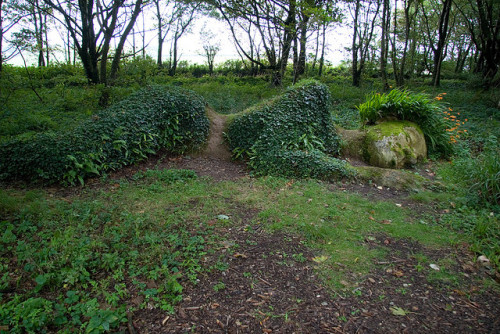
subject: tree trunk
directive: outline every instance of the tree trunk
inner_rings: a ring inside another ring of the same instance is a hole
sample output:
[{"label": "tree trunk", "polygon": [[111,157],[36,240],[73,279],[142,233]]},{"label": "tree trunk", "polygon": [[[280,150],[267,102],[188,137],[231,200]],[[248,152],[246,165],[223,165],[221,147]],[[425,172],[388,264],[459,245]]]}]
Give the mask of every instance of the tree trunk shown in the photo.
[{"label": "tree trunk", "polygon": [[298,60],[297,72],[298,76],[302,75],[305,73],[306,61],[306,55],[307,33],[307,26],[310,19],[310,15],[303,13],[302,15],[302,19],[300,23],[300,28],[299,47],[300,45]]},{"label": "tree trunk", "polygon": [[434,61],[432,82],[435,87],[440,86],[440,79],[441,67],[444,57],[443,52],[448,35],[449,18],[452,4],[452,0],[443,0],[443,7],[442,11],[440,15],[438,31],[438,43],[434,50]]},{"label": "tree trunk", "polygon": [[0,0],[0,75],[1,77],[3,66],[3,18],[2,14],[3,14],[2,8],[3,4],[3,0]]},{"label": "tree trunk", "polygon": [[48,15],[46,14],[44,14],[44,25],[45,41],[46,59],[46,66],[49,66],[49,54],[50,50],[49,47],[48,30],[47,19]]},{"label": "tree trunk", "polygon": [[142,10],[142,6],[143,0],[136,0],[136,1],[132,15],[126,27],[121,36],[117,47],[115,52],[111,66],[111,79],[113,80],[116,78],[118,71],[122,53],[126,40],[136,21],[138,16]]},{"label": "tree trunk", "polygon": [[321,77],[323,69],[324,63],[324,58],[326,43],[326,24],[324,24],[323,27],[322,46],[320,59],[319,66],[318,75]]},{"label": "tree trunk", "polygon": [[383,0],[382,28],[381,49],[380,64],[380,68],[382,83],[384,91],[388,91],[389,87],[387,80],[387,71],[386,66],[387,68],[388,48],[388,38],[390,26],[390,0]]},{"label": "tree trunk", "polygon": [[354,32],[353,30],[352,51],[352,82],[353,86],[358,87],[360,86],[360,74],[358,71],[358,53],[359,47],[357,43],[358,35],[359,12],[360,10],[360,0],[356,0],[355,6],[355,10],[353,26]]},{"label": "tree trunk", "polygon": [[279,72],[279,75],[274,76],[273,84],[276,86],[281,86],[282,82],[286,69],[290,52],[292,47],[292,43],[296,36],[296,0],[290,0],[290,4],[288,9],[287,18],[285,22],[284,33],[283,46],[283,50],[280,58],[277,64],[277,68]]},{"label": "tree trunk", "polygon": [[169,71],[169,75],[171,76],[175,76],[176,72],[177,64],[178,61],[177,56],[177,45],[178,41],[177,32],[174,37],[173,42],[171,53],[171,59]]}]

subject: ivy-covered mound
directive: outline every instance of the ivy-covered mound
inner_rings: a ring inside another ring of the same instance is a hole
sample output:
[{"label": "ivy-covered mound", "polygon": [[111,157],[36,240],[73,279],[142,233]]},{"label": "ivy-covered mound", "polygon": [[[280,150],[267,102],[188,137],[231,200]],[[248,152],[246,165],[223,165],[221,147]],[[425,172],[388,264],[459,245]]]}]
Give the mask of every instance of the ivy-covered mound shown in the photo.
[{"label": "ivy-covered mound", "polygon": [[246,156],[250,158],[249,164],[256,175],[270,175],[301,178],[308,177],[324,179],[341,178],[351,176],[352,171],[347,163],[330,156],[339,153],[339,140],[332,122],[331,114],[329,110],[330,95],[327,87],[315,81],[307,80],[289,89],[282,95],[244,112],[229,124],[227,135],[231,148],[236,156]]},{"label": "ivy-covered mound", "polygon": [[70,131],[42,133],[29,138],[18,138],[0,144],[0,180],[13,179],[56,181],[63,181],[68,183],[81,182],[88,176],[96,175],[128,165],[145,158],[159,149],[164,148],[171,153],[181,153],[199,146],[206,140],[209,128],[209,121],[205,114],[204,100],[193,92],[174,87],[150,86],[134,93],[128,98],[100,112]]}]

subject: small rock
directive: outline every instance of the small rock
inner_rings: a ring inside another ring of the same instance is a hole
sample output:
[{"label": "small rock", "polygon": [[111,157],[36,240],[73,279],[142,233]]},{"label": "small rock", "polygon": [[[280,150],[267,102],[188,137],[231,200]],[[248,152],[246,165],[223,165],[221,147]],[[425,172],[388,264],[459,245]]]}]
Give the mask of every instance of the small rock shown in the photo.
[{"label": "small rock", "polygon": [[440,270],[439,266],[435,264],[430,264],[430,267],[435,270],[438,271]]},{"label": "small rock", "polygon": [[326,306],[329,304],[326,302],[322,302],[321,304],[322,306]]},{"label": "small rock", "polygon": [[367,279],[372,283],[372,284],[377,282],[372,278],[371,277]]},{"label": "small rock", "polygon": [[490,261],[486,256],[482,255],[477,258],[477,263],[483,266],[488,267],[490,266]]},{"label": "small rock", "polygon": [[402,204],[396,203],[395,205],[398,207],[402,207]]},{"label": "small rock", "polygon": [[377,189],[382,190],[383,190],[383,187],[381,186],[377,186]]}]

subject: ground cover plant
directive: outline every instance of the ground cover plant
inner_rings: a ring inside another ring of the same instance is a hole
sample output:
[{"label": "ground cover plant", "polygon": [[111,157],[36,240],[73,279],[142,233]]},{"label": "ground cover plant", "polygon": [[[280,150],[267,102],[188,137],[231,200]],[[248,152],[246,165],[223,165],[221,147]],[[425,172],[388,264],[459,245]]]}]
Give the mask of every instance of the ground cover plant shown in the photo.
[{"label": "ground cover plant", "polygon": [[[209,178],[198,178],[193,170],[158,169],[129,173],[127,178],[106,180],[99,187],[67,192],[56,189],[28,190],[2,190],[0,194],[1,230],[1,292],[0,325],[11,332],[61,332],[76,331],[95,333],[126,330],[129,325],[139,330],[180,332],[191,328],[182,317],[182,312],[215,312],[213,316],[200,314],[200,325],[217,327],[218,311],[233,315],[224,326],[247,329],[294,328],[296,321],[304,322],[311,307],[323,309],[324,316],[310,318],[317,328],[321,319],[340,328],[360,320],[360,308],[370,307],[389,323],[398,321],[397,316],[380,310],[390,306],[413,312],[411,306],[424,307],[418,303],[409,305],[402,302],[411,294],[424,296],[424,290],[436,290],[455,299],[446,302],[460,316],[462,296],[452,289],[465,291],[473,303],[479,304],[491,292],[474,290],[473,286],[493,283],[472,269],[457,269],[471,261],[454,254],[468,238],[449,229],[435,216],[429,215],[401,194],[388,201],[382,197],[366,197],[348,192],[344,188],[316,181],[299,181],[272,177],[216,182]],[[430,313],[423,310],[410,315],[409,321],[415,325],[432,321],[435,311],[429,306]],[[242,289],[251,295],[266,292],[261,302],[237,302]],[[375,299],[369,294],[375,287],[366,285],[372,277],[394,287],[394,291],[382,284]],[[472,328],[493,328],[493,322],[471,322]],[[387,248],[401,244],[413,247],[415,253]],[[272,268],[277,272],[295,275],[286,280],[274,278]],[[234,311],[242,305],[249,314],[235,319]],[[327,287],[327,291],[305,293],[318,285]],[[334,295],[341,296],[347,307],[337,306]],[[304,288],[290,291],[290,282]],[[432,293],[426,297],[433,303],[439,303]],[[431,268],[431,263],[440,266],[439,274]],[[185,302],[190,303],[180,309],[175,306]],[[385,274],[374,274],[381,266]],[[415,262],[408,268],[402,261]],[[319,276],[311,282],[311,272]],[[440,205],[450,207],[444,198]],[[491,304],[490,314],[498,305]],[[466,285],[473,276],[472,286]]]},{"label": "ground cover plant", "polygon": [[161,149],[178,154],[202,145],[208,133],[208,120],[205,114],[205,106],[202,98],[189,91],[173,87],[151,86],[133,94],[129,98],[118,103],[101,112],[94,114],[92,118],[67,131],[40,133],[28,138],[14,138],[0,144],[0,179],[24,179],[29,181],[44,180],[49,182],[64,181],[72,184],[78,181],[83,184],[85,178],[92,175],[98,175],[141,160]]},{"label": "ground cover plant", "polygon": [[[440,97],[459,119],[468,119],[453,149],[458,153],[447,161],[433,157],[423,166],[411,171],[440,182],[441,187],[407,193],[371,183],[335,183],[298,178],[303,172],[281,176],[249,177],[242,164],[214,157],[208,152],[178,156],[159,154],[96,179],[87,180],[85,187],[35,186],[26,189],[4,182],[0,191],[0,331],[11,332],[246,332],[352,332],[379,329],[388,332],[400,332],[409,327],[417,332],[498,332],[498,268],[500,261],[497,177],[499,120],[494,92],[480,92],[458,81],[443,81],[439,90],[422,83],[412,84],[410,90]],[[257,102],[251,110],[271,109],[274,103],[296,105],[277,96],[302,97],[324,92],[325,87],[309,81],[297,91],[269,87],[263,78],[207,77],[168,77],[162,74],[144,74],[139,66],[131,69],[122,86],[108,88],[112,101],[121,101],[146,83],[166,83],[197,91],[214,110],[212,122],[235,118],[239,115],[219,115],[215,112],[236,113]],[[71,128],[102,114],[98,113],[99,93],[104,87],[67,85],[65,90],[70,103],[64,116],[61,95],[53,110],[40,102],[28,85],[15,90],[4,105],[32,105],[34,113],[13,111],[0,123],[13,129],[2,141],[33,138],[72,123]],[[322,76],[331,97],[327,108],[335,124],[358,129],[362,124],[357,106],[363,102],[367,93],[381,89],[369,79],[366,86],[349,89],[347,78]],[[322,159],[330,144],[324,140],[329,125],[317,132],[316,124],[303,123],[279,146],[287,148],[286,157],[310,172],[317,168],[314,150]],[[49,125],[29,128],[18,115],[43,116]],[[44,82],[37,89],[44,100],[54,95]],[[313,119],[328,118],[320,98],[321,110]],[[252,136],[243,135],[240,140],[250,139],[247,146],[252,147]],[[482,264],[476,258],[484,254],[489,261]],[[265,121],[274,122],[272,116],[263,116]],[[286,121],[294,116],[283,113]]]},{"label": "ground cover plant", "polygon": [[310,177],[331,179],[336,178],[349,177],[352,173],[345,162],[328,156],[337,154],[339,149],[339,138],[334,129],[330,109],[330,97],[327,87],[315,81],[305,81],[288,89],[283,95],[265,102],[235,117],[228,127],[227,135],[232,151],[238,156],[243,156],[251,158],[249,164],[254,171],[256,175],[277,175],[293,177]]}]

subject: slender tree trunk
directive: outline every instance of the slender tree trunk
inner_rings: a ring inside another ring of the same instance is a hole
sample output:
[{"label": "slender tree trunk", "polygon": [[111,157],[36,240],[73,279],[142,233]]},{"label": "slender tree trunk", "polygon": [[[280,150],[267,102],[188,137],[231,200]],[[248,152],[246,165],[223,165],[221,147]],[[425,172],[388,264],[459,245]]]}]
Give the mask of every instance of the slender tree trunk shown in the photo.
[{"label": "slender tree trunk", "polygon": [[272,83],[276,86],[281,86],[282,82],[286,69],[290,52],[292,47],[292,43],[296,36],[296,0],[290,0],[290,3],[287,15],[287,19],[285,21],[284,34],[282,54],[277,64],[277,70]]},{"label": "slender tree trunk", "polygon": [[359,45],[357,44],[358,36],[359,10],[360,12],[360,0],[356,0],[353,26],[354,32],[353,30],[352,51],[352,82],[353,86],[358,87],[360,86],[360,79],[361,74],[358,70],[358,57]]},{"label": "slender tree trunk", "polygon": [[387,71],[386,66],[387,68],[388,48],[388,39],[390,24],[390,0],[383,0],[382,28],[381,48],[380,65],[380,69],[383,88],[386,92],[389,88],[387,77]]},{"label": "slender tree trunk", "polygon": [[297,39],[294,39],[293,44],[293,76],[294,74],[293,80],[293,84],[294,84],[298,81],[299,75],[299,64],[298,45]]},{"label": "slender tree trunk", "polygon": [[326,23],[325,25],[324,23],[323,28],[322,44],[320,60],[319,65],[318,75],[321,77],[323,69],[324,63],[324,57],[326,45]]},{"label": "slender tree trunk", "polygon": [[300,48],[299,52],[298,61],[297,72],[298,76],[302,75],[305,73],[306,61],[306,55],[307,33],[307,26],[311,16],[306,13],[302,13],[302,19],[300,23],[300,29],[299,44]]},{"label": "slender tree trunk", "polygon": [[170,65],[169,74],[170,76],[174,76],[176,73],[178,59],[177,58],[177,45],[178,41],[177,32],[174,37],[172,46],[171,55],[171,61]]},{"label": "slender tree trunk", "polygon": [[3,15],[2,17],[3,12],[2,10],[3,0],[0,0],[0,76],[1,76],[3,68]]},{"label": "slender tree trunk", "polygon": [[48,31],[48,27],[47,22],[48,16],[45,12],[44,17],[44,27],[45,41],[46,59],[46,66],[49,66],[49,55],[50,51],[49,46]]},{"label": "slender tree trunk", "polygon": [[312,65],[312,68],[313,74],[318,60],[319,47],[319,44],[320,30],[322,30],[318,27],[317,31],[316,38],[315,52]]},{"label": "slender tree trunk", "polygon": [[434,61],[432,83],[433,81],[433,86],[440,86],[441,67],[444,57],[443,52],[448,35],[449,18],[452,4],[452,0],[443,0],[443,8],[440,17],[439,21],[438,34],[438,43],[434,50]]},{"label": "slender tree trunk", "polygon": [[110,74],[112,81],[116,78],[118,71],[124,46],[127,38],[130,32],[135,24],[136,20],[142,9],[143,0],[136,0],[136,1],[132,15],[128,23],[121,36],[117,47],[113,59],[111,66],[111,74]]}]

